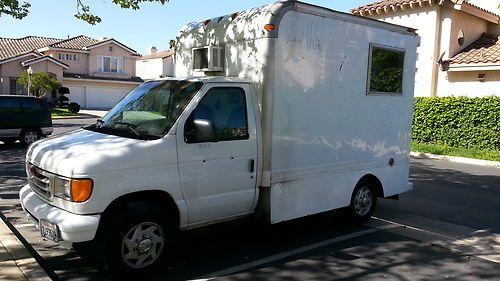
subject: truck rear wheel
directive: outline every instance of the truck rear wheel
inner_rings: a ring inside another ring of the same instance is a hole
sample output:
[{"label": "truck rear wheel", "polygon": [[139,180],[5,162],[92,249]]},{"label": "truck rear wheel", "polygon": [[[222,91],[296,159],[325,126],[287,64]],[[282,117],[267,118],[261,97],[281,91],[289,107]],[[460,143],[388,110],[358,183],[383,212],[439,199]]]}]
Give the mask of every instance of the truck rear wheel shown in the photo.
[{"label": "truck rear wheel", "polygon": [[358,183],[355,188],[352,195],[350,205],[348,208],[349,215],[355,224],[362,224],[369,220],[373,214],[375,210],[377,199],[373,183],[367,180],[363,180]]},{"label": "truck rear wheel", "polygon": [[160,264],[167,251],[168,252],[176,230],[173,222],[168,216],[165,209],[161,208],[150,203],[132,203],[125,208],[125,211],[120,213],[117,218],[111,218],[115,221],[104,231],[99,242],[99,246],[101,263],[105,270],[114,275],[118,275],[140,273],[154,269]]}]

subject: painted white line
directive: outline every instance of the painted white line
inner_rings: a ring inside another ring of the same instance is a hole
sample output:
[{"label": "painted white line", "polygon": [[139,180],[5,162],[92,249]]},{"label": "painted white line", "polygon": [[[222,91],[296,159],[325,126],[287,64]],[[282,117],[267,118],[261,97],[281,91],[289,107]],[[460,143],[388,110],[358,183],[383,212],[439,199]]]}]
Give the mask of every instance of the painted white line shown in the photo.
[{"label": "painted white line", "polygon": [[388,225],[379,227],[367,229],[349,234],[337,237],[305,246],[295,249],[270,256],[257,260],[225,269],[190,280],[191,281],[207,281],[212,280],[219,277],[225,276],[253,268],[297,255],[306,252],[327,246],[333,244],[366,235],[382,230],[400,227],[399,225]]},{"label": "painted white line", "polygon": [[[402,227],[413,230],[442,237],[448,239],[456,239],[453,237],[442,234],[430,231],[415,227],[403,224],[385,219],[373,216],[372,219],[380,221],[386,223],[391,224],[395,226]],[[370,227],[378,228],[380,227],[372,226]]]},{"label": "painted white line", "polygon": [[[425,242],[429,242],[433,244],[438,245],[454,252],[476,257],[485,260],[496,263],[500,263],[500,235],[498,234],[492,233],[487,230],[478,230],[465,237],[457,238],[426,230],[402,224],[388,220],[376,217],[372,217],[372,219],[397,226],[433,235],[433,237],[437,237],[444,238],[443,241],[423,241]],[[377,228],[379,227],[373,226],[371,226]],[[399,235],[405,235],[399,233]]]}]

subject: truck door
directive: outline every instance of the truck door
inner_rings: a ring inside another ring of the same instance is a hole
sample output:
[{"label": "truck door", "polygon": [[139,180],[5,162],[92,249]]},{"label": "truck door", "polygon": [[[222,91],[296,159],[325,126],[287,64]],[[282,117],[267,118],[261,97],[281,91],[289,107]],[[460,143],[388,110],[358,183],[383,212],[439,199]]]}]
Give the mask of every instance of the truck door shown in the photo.
[{"label": "truck door", "polygon": [[179,169],[182,184],[183,196],[187,203],[189,211],[189,224],[197,224],[219,220],[252,212],[256,191],[257,140],[255,118],[252,99],[250,95],[250,87],[245,84],[218,84],[212,85],[208,84],[196,101],[194,109],[188,114],[183,114],[177,127],[177,134]]}]

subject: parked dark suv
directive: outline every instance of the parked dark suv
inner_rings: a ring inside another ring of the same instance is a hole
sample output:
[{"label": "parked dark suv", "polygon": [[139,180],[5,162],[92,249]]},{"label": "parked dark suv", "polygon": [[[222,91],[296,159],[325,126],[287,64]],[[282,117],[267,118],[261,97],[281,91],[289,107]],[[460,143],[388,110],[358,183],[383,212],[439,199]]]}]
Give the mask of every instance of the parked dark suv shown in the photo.
[{"label": "parked dark suv", "polygon": [[0,140],[6,144],[10,144],[18,140],[23,144],[28,145],[38,140],[43,136],[50,135],[53,131],[51,115],[49,109],[43,100],[33,97],[10,95],[0,95]]}]

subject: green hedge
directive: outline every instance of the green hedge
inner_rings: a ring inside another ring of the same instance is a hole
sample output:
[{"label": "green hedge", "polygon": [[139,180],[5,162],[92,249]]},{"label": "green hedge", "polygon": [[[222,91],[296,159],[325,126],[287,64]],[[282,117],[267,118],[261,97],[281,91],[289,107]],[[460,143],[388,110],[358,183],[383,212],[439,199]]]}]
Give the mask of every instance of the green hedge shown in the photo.
[{"label": "green hedge", "polygon": [[500,97],[471,98],[463,97],[415,97],[414,102],[413,125],[412,137],[414,141],[421,143],[444,145],[460,148],[475,148],[495,150],[500,150]]}]

